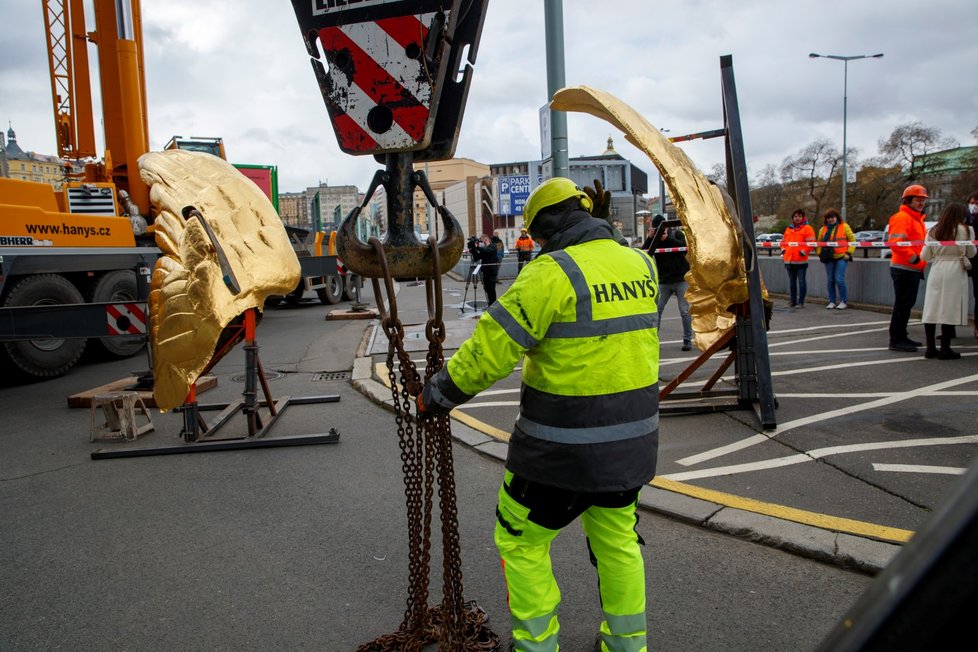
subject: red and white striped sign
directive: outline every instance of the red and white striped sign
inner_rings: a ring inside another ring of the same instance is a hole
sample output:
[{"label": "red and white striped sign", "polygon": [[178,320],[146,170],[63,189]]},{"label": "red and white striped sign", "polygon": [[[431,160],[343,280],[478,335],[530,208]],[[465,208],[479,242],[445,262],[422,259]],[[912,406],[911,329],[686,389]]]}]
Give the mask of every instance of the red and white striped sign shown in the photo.
[{"label": "red and white striped sign", "polygon": [[131,303],[113,304],[106,306],[106,312],[109,335],[137,335],[146,333],[146,321],[145,304]]},{"label": "red and white striped sign", "polygon": [[364,22],[323,27],[317,33],[329,67],[328,79],[324,80],[323,90],[332,123],[342,150],[354,154],[364,154],[423,149],[430,142],[433,123],[430,119],[432,112],[433,83],[437,83],[436,71],[429,70],[424,51],[429,28],[437,13],[397,16]]}]

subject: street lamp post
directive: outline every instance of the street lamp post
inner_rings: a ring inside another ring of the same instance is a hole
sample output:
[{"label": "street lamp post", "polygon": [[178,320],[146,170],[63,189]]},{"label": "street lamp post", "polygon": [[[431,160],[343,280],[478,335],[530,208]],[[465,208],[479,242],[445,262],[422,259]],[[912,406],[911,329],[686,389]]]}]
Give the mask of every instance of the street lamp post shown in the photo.
[{"label": "street lamp post", "polygon": [[[659,214],[666,216],[665,201],[665,186],[663,177],[661,171],[659,171],[659,195],[660,199],[659,206]],[[665,133],[670,132],[670,129],[660,128],[660,132]]]},{"label": "street lamp post", "polygon": [[856,55],[846,56],[838,55],[810,53],[809,58],[825,58],[843,61],[844,65],[844,104],[843,127],[843,150],[842,173],[842,200],[841,211],[842,221],[846,221],[847,214],[846,209],[847,165],[847,70],[848,62],[854,60],[872,58],[878,59],[884,57],[883,53],[871,55]]}]

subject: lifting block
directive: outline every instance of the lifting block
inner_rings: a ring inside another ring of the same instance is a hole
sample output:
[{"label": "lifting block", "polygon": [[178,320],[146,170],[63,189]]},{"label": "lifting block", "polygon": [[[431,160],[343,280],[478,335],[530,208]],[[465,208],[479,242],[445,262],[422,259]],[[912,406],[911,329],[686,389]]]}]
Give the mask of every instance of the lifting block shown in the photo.
[{"label": "lifting block", "polygon": [[[117,392],[119,393],[92,396],[91,409],[92,420],[90,442],[101,440],[134,440],[139,436],[154,429],[151,417],[140,395],[136,392]],[[138,416],[146,420],[141,426],[137,421]],[[103,419],[99,420],[99,411],[101,411]]]}]

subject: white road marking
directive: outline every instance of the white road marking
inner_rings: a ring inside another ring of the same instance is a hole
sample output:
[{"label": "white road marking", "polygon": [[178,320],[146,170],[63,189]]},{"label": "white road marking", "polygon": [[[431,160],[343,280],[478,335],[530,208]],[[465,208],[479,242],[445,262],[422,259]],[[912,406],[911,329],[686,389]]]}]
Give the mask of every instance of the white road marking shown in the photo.
[{"label": "white road marking", "polygon": [[[892,396],[894,392],[853,393],[847,393],[843,395],[837,393],[779,393],[777,393],[777,398],[790,398],[797,399],[816,398],[820,399],[825,398],[845,399],[862,398],[876,398]],[[936,391],[928,394],[934,396],[962,396],[967,397],[974,396],[978,396],[978,391],[964,390],[958,391]]]},{"label": "white road marking", "polygon": [[702,478],[732,475],[788,466],[815,461],[823,457],[848,453],[925,446],[968,444],[978,443],[978,434],[958,437],[937,438],[855,444],[822,448],[795,455],[755,462],[659,476],[674,481],[685,481]]},{"label": "white road marking", "polygon": [[978,373],[968,376],[950,380],[924,387],[896,393],[873,401],[815,414],[790,421],[777,427],[773,432],[754,435],[740,442],[700,453],[677,461],[682,466],[692,466],[716,458],[731,452],[735,452],[766,441],[791,430],[813,423],[827,421],[834,418],[869,410],[904,401],[916,397],[936,392],[946,388],[968,383],[978,381]]},{"label": "white road marking", "polygon": [[[848,362],[812,367],[804,367],[796,369],[777,371],[771,372],[772,377],[805,374],[817,371],[829,371],[839,369],[846,369],[858,366],[866,366],[913,362],[931,362],[922,356],[914,357],[896,357],[879,360],[869,360],[857,362]],[[722,382],[732,383],[735,379],[734,376],[725,376],[721,378]],[[961,357],[973,357],[978,356],[978,352],[963,352]],[[843,350],[838,350],[835,352],[846,352]],[[956,347],[962,349],[971,347]]]},{"label": "white road marking", "polygon": [[[877,321],[850,323],[828,324],[797,328],[776,330],[768,331],[768,335],[777,335],[811,331],[829,329],[845,329],[849,330],[854,327],[888,325],[890,320],[885,321]],[[908,325],[920,324],[919,320],[910,321]]]},{"label": "white road marking", "polygon": [[484,402],[470,402],[456,407],[455,409],[457,409],[465,411],[473,408],[492,407],[519,407],[519,401],[486,401]]},{"label": "white road marking", "polygon": [[[767,344],[769,348],[792,346],[803,343],[831,339],[839,339],[839,333],[832,333],[830,334],[804,338],[797,338],[784,341],[779,341]],[[857,331],[847,334],[862,334],[874,332],[888,331],[888,327],[877,328]]]},{"label": "white road marking", "polygon": [[912,473],[924,473],[954,475],[961,475],[967,470],[966,468],[928,465],[887,464],[878,463],[874,463],[872,466],[875,471],[882,471]]}]

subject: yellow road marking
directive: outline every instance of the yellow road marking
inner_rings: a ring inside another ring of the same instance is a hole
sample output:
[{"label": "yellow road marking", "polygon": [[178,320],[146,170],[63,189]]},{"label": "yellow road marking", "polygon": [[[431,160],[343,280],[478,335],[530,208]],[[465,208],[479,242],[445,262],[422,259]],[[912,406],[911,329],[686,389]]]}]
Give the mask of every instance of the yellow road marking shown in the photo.
[{"label": "yellow road marking", "polygon": [[734,508],[834,531],[899,543],[906,543],[913,535],[912,531],[874,524],[807,511],[755,500],[713,490],[705,489],[684,483],[663,478],[654,478],[650,484],[655,487]]}]

